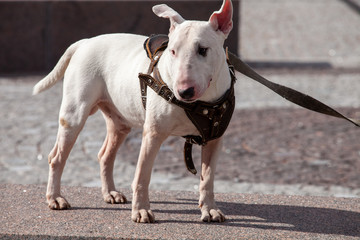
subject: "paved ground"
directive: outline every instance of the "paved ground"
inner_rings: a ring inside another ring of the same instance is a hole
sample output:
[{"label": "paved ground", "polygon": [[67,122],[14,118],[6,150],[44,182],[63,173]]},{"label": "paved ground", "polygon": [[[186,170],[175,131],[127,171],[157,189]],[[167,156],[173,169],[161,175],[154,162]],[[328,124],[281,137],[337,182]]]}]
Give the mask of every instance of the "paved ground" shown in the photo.
[{"label": "paved ground", "polygon": [[[0,185],[0,209],[2,213],[0,217],[0,239],[90,239],[98,237],[116,239],[120,238],[131,239],[360,239],[360,199],[317,197],[260,195],[238,194],[219,194],[215,196],[219,206],[227,216],[227,220],[223,223],[200,223],[200,212],[197,206],[197,194],[189,192],[170,191],[152,191],[150,195],[152,208],[157,219],[155,224],[136,224],[131,221],[131,204],[117,205],[109,205],[103,202],[98,188],[67,187],[63,189],[73,208],[65,211],[49,211],[43,195],[46,186],[36,185]],[[125,195],[131,196],[129,191],[124,190]],[[14,235],[19,233],[23,235]]]}]

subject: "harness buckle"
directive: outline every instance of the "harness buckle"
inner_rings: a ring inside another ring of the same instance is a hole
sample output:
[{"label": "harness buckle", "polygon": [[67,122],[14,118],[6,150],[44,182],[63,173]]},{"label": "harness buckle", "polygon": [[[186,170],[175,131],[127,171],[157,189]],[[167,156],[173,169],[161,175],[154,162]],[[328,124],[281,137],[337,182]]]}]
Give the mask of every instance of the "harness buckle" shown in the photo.
[{"label": "harness buckle", "polygon": [[235,72],[234,67],[233,65],[229,65],[229,70],[231,75],[232,81],[233,79],[236,83],[236,81],[237,80]]},{"label": "harness buckle", "polygon": [[172,92],[170,96],[168,96],[168,102],[172,102],[175,96]]},{"label": "harness buckle", "polygon": [[154,88],[154,90],[158,95],[162,95],[161,94],[162,89],[166,86],[164,85],[159,86],[161,87],[156,86],[157,89],[155,90]]},{"label": "harness buckle", "polygon": [[200,136],[189,135],[187,136],[183,136],[186,140],[187,143],[192,144],[196,144],[201,146],[205,146],[207,144],[202,140],[204,139]]},{"label": "harness buckle", "polygon": [[154,87],[153,89],[158,95],[163,97],[164,98],[169,102],[172,102],[174,97],[175,97],[174,93],[165,85],[161,85],[160,87],[156,87],[156,90]]}]

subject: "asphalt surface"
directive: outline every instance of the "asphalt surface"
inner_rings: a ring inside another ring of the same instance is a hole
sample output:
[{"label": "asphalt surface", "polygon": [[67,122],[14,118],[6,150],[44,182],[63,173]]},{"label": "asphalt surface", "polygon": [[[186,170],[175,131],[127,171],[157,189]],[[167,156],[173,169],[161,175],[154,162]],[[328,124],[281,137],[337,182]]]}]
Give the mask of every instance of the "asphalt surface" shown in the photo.
[{"label": "asphalt surface", "polygon": [[[157,220],[154,224],[139,224],[131,222],[131,204],[110,205],[103,202],[99,188],[69,187],[64,187],[63,192],[71,204],[72,209],[63,211],[53,211],[48,208],[44,196],[45,186],[39,185],[0,185],[0,222],[0,239],[90,239],[94,238],[127,239],[360,239],[360,199],[317,197],[234,194],[215,194],[218,205],[226,215],[227,219],[224,223],[204,223],[200,221],[200,211],[198,207],[198,197],[196,193],[176,191],[150,191],[151,205]],[[124,190],[125,194],[131,199],[129,190]]]}]

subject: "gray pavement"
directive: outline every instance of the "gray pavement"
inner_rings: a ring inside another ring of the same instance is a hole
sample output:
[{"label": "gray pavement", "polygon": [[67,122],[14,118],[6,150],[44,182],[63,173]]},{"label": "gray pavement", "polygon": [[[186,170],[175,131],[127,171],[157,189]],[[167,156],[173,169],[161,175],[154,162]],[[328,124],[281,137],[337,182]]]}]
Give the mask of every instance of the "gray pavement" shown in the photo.
[{"label": "gray pavement", "polygon": [[[198,197],[196,193],[176,191],[150,191],[151,205],[157,220],[155,224],[136,224],[131,221],[131,204],[110,205],[103,202],[99,188],[65,187],[63,191],[72,206],[71,210],[57,211],[48,210],[43,194],[46,186],[38,185],[0,185],[0,239],[120,239],[266,239],[360,239],[360,199],[341,198],[236,194],[216,194],[217,204],[226,215],[227,219],[224,223],[201,223],[200,218],[200,211],[198,207]],[[130,196],[130,191],[124,190],[125,195]]]},{"label": "gray pavement", "polygon": [[[240,52],[244,59],[260,66],[265,63],[276,68],[260,70],[269,79],[290,86],[307,93],[335,107],[360,107],[360,101],[360,25],[360,14],[343,1],[337,0],[298,1],[292,0],[280,0],[276,1],[264,0],[259,1],[243,0],[241,11],[240,41],[241,45]],[[58,84],[48,91],[37,96],[31,96],[32,86],[44,76],[21,76],[13,77],[1,76],[0,81],[0,109],[2,113],[0,120],[0,183],[25,184],[46,184],[48,171],[47,156],[55,141],[57,126],[57,116],[61,100],[62,84]],[[64,185],[100,187],[100,182],[96,157],[105,136],[105,126],[101,116],[98,112],[89,119],[71,154],[62,179]],[[230,181],[217,181],[216,192],[262,193],[337,196],[360,197],[360,189],[350,189],[339,186],[328,188],[318,186],[286,185],[282,186],[265,183],[238,183]],[[284,108],[295,107],[258,84],[238,75],[239,80],[236,85],[237,109],[244,109],[276,107]],[[193,177],[183,178],[173,174],[165,175],[156,173],[156,165],[151,186],[153,190],[160,189],[196,191],[198,179]],[[118,154],[115,171],[115,180],[118,187],[129,188],[135,169],[134,165],[121,161],[121,155]],[[135,131],[130,139],[137,147],[140,143],[141,131]],[[295,66],[295,71],[278,71],[278,67],[286,67],[289,62]],[[302,69],[305,63],[316,66],[326,66],[320,69]]]}]

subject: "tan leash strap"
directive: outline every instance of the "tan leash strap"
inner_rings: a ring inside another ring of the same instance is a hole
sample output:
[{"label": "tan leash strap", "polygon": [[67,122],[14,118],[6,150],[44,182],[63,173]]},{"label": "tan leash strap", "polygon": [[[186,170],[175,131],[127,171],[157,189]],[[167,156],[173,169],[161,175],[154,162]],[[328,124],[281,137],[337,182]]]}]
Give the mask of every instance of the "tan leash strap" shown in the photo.
[{"label": "tan leash strap", "polygon": [[307,109],[320,113],[331,116],[344,119],[354,124],[355,126],[360,127],[360,120],[349,118],[323,103],[312,97],[290,88],[270,81],[260,75],[233,53],[227,51],[228,58],[230,62],[236,70],[250,78],[258,82],[267,87],[282,97],[289,101]]}]

